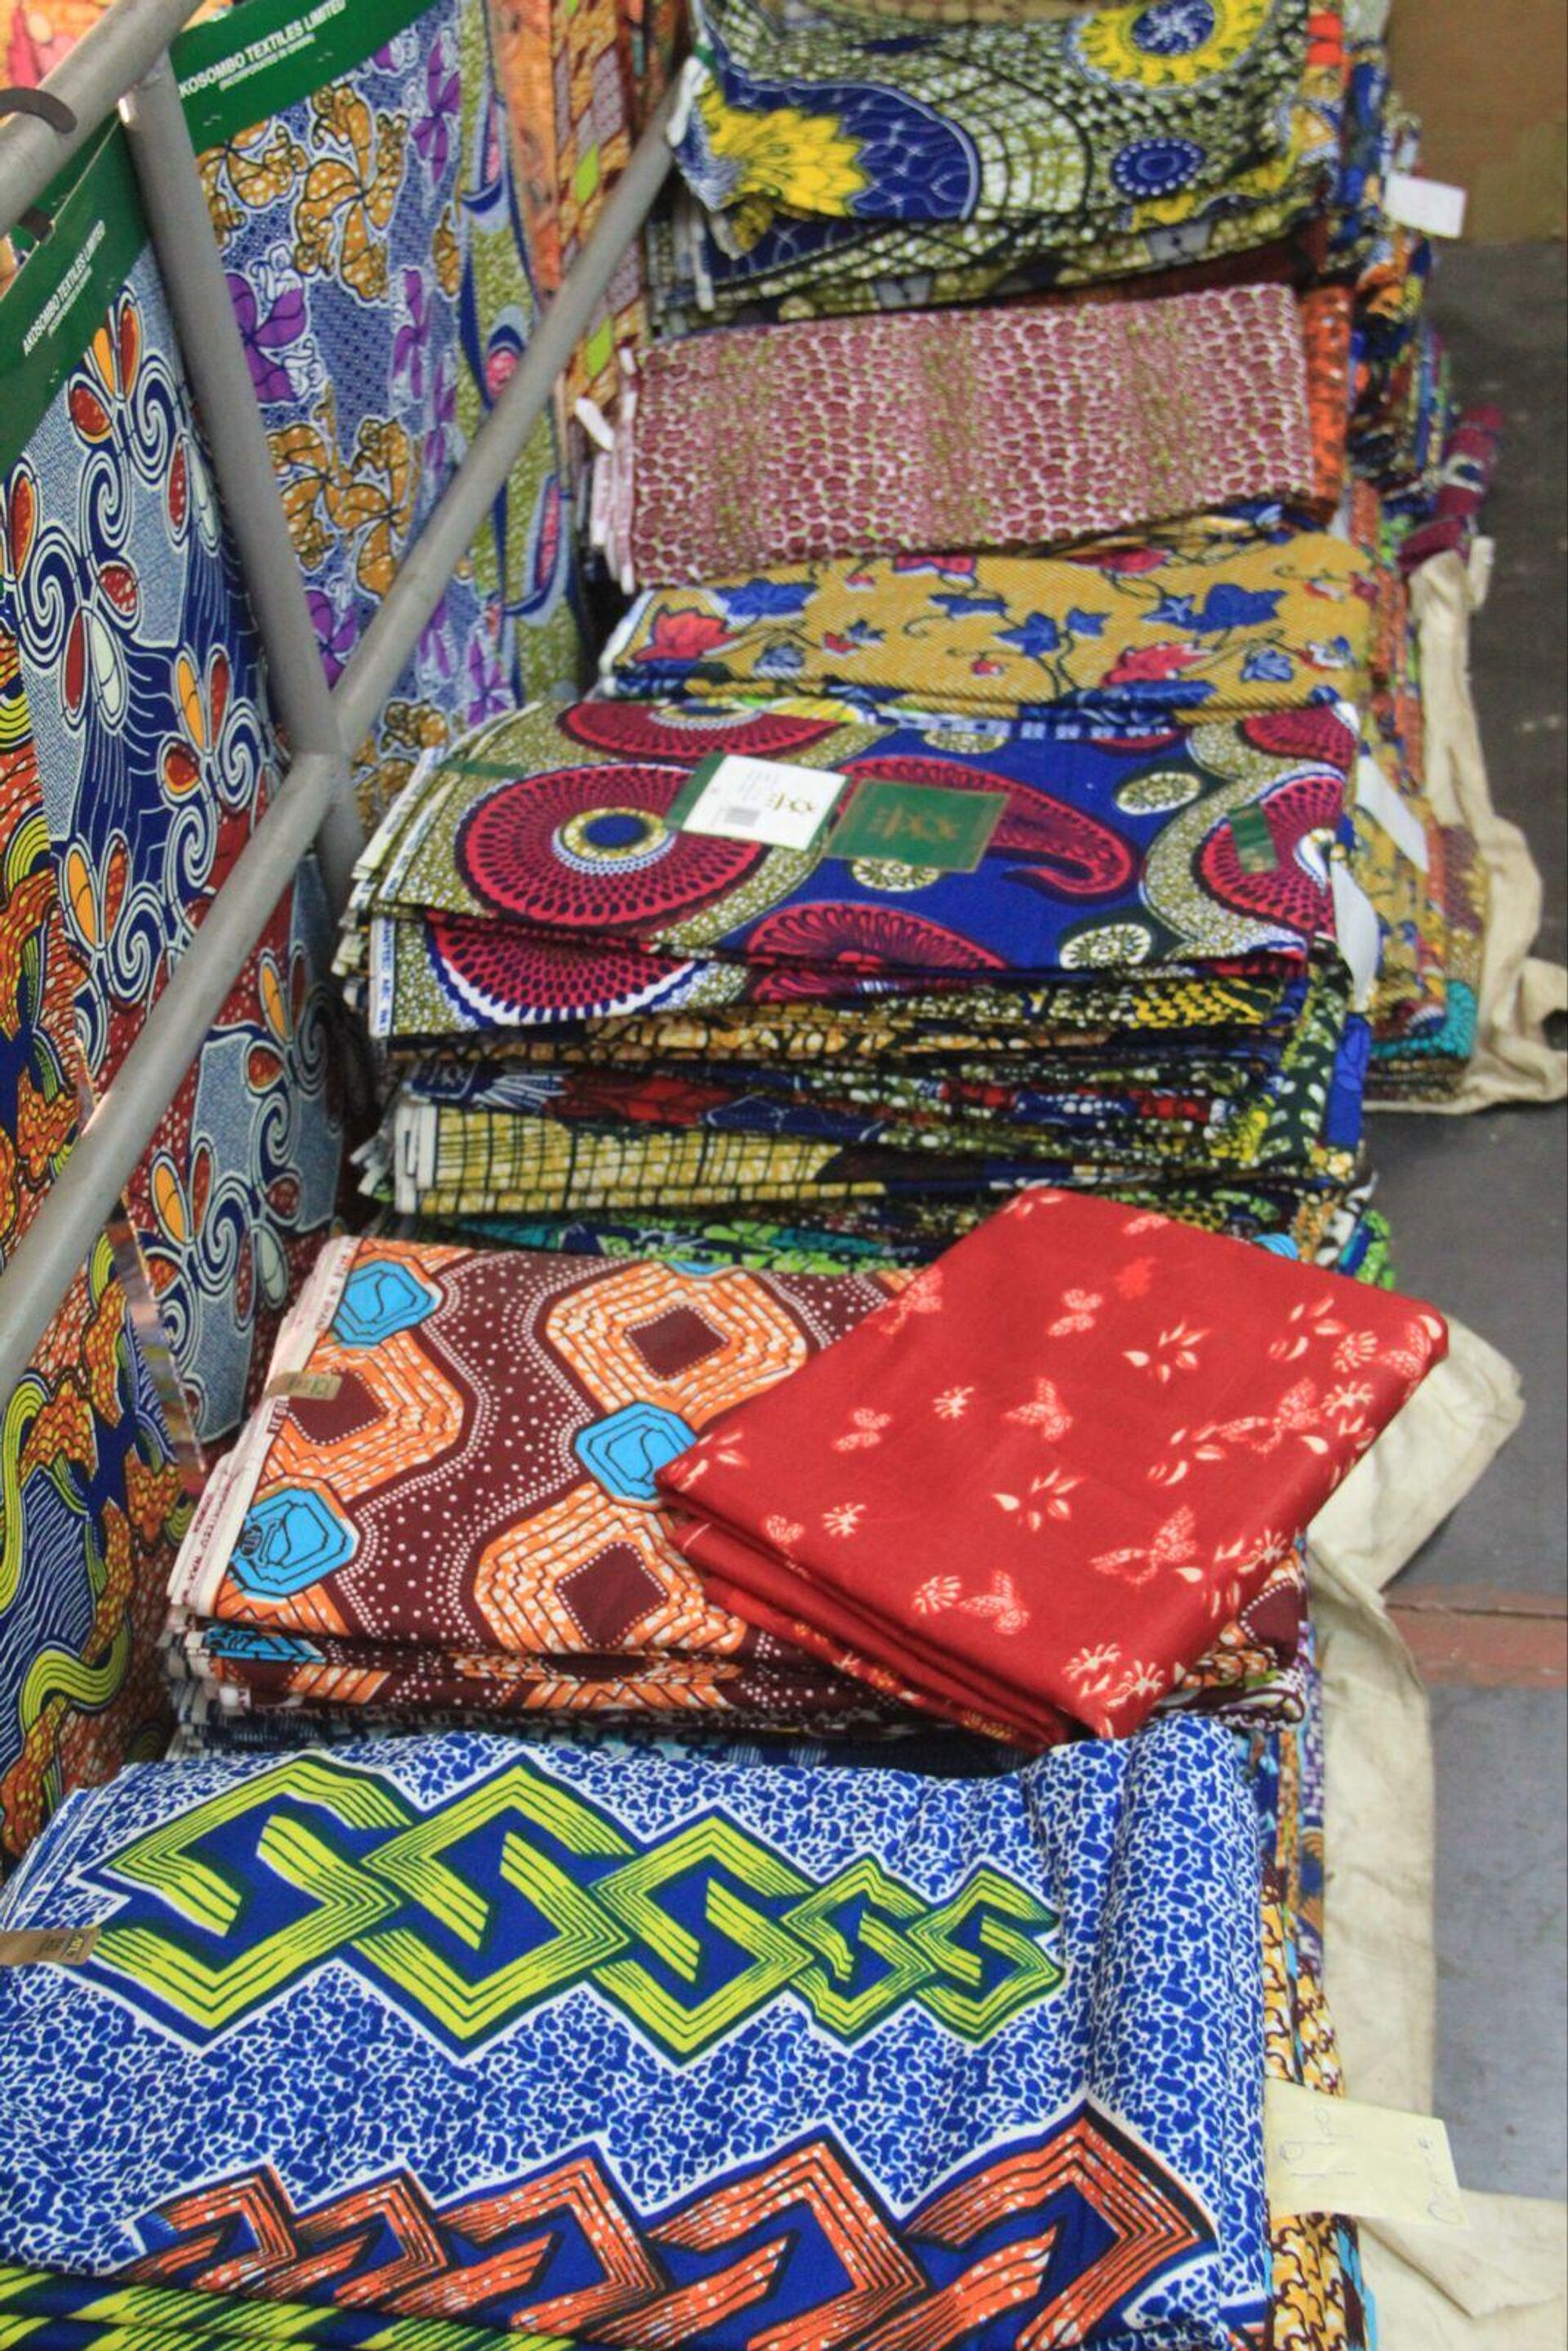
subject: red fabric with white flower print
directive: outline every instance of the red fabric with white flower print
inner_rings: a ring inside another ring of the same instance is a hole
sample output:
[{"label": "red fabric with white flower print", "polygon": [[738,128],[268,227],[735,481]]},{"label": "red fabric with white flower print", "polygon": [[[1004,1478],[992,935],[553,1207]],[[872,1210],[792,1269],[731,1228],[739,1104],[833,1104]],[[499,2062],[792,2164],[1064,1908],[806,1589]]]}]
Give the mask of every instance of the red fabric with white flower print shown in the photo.
[{"label": "red fabric with white flower print", "polygon": [[1348,1471],[1447,1349],[1447,1326],[1432,1309],[1166,1218],[1040,1187],[1023,1194],[850,1333],[767,1395],[724,1416],[658,1479],[679,1516],[675,1539],[723,1605],[874,1679],[892,1672],[938,1713],[1002,1721],[1032,1743],[1060,1739],[1063,1715],[1103,1736],[1132,1732],[1255,1594]]}]

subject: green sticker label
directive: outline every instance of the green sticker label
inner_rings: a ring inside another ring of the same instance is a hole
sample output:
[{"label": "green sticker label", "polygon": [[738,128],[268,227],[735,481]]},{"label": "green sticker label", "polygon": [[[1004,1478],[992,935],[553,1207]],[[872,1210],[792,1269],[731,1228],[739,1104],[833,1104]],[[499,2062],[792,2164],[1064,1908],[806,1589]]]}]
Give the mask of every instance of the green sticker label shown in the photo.
[{"label": "green sticker label", "polygon": [[487,780],[517,781],[520,772],[517,763],[502,764],[452,757],[440,760],[436,772],[440,775],[453,775]]},{"label": "green sticker label", "polygon": [[0,407],[0,472],[7,471],[21,455],[71,370],[80,361],[147,240],[148,233],[127,143],[119,123],[111,121],[96,145],[85,151],[46,193],[40,206],[52,219],[51,232],[29,254],[0,303],[0,371],[6,394]]},{"label": "green sticker label", "polygon": [[833,830],[827,852],[833,859],[879,859],[951,871],[973,872],[979,866],[1008,804],[1007,793],[956,790],[942,787],[862,780]]},{"label": "green sticker label", "polygon": [[1261,874],[1277,871],[1279,857],[1270,829],[1261,809],[1245,808],[1234,812],[1228,821],[1239,862],[1244,873]]},{"label": "green sticker label", "polygon": [[433,0],[246,0],[246,4],[188,28],[173,44],[171,55],[193,143],[199,152],[234,138],[351,72],[433,5]]},{"label": "green sticker label", "polygon": [[704,758],[692,771],[678,791],[666,814],[665,821],[673,829],[680,830],[701,799],[706,789],[717,774],[724,755],[716,753]]}]

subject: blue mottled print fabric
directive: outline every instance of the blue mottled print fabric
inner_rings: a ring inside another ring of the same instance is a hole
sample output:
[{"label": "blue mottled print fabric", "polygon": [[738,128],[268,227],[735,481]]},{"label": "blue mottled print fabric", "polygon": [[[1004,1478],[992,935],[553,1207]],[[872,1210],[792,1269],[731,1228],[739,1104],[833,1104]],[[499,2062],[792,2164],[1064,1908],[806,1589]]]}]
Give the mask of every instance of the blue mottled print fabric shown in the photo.
[{"label": "blue mottled print fabric", "polygon": [[644,2341],[731,2351],[853,2320],[846,2343],[1005,2351],[1023,2341],[1228,2351],[1265,2320],[1269,2278],[1261,2160],[1262,2022],[1257,1833],[1230,1733],[1185,1719],[1115,1745],[1083,1742],[996,1779],[934,1781],[890,1770],[757,1763],[617,1744],[535,1746],[465,1732],[286,1756],[147,1764],[67,1802],[6,1894],[0,1928],[99,1926],[86,1962],[0,1972],[0,2261],[409,2315],[448,2312],[578,2342]]}]

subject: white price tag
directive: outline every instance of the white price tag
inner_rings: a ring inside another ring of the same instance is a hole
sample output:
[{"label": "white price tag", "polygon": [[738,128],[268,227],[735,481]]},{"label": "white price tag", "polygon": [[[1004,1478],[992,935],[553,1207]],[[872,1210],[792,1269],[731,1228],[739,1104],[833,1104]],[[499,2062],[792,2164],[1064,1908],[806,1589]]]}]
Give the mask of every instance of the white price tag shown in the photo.
[{"label": "white price tag", "polygon": [[1466,2228],[1468,2223],[1445,2126],[1440,2121],[1319,2093],[1297,2085],[1270,2080],[1265,2085],[1264,2113],[1267,2186],[1270,2214],[1275,2220],[1293,2215],[1337,2213],[1349,2217]]},{"label": "white price tag", "polygon": [[1382,827],[1403,852],[1424,874],[1429,868],[1429,847],[1426,830],[1416,811],[1403,799],[1369,753],[1361,753],[1357,767],[1356,797],[1359,806]]},{"label": "white price tag", "polygon": [[1422,235],[1455,239],[1462,235],[1467,204],[1467,192],[1463,187],[1396,171],[1386,174],[1384,194],[1385,209],[1390,219]]},{"label": "white price tag", "polygon": [[812,847],[847,780],[842,774],[727,754],[716,759],[691,807],[678,820],[684,831],[798,850]]},{"label": "white price tag", "polygon": [[1352,976],[1354,1008],[1359,1010],[1367,1009],[1381,962],[1381,929],[1370,899],[1339,858],[1331,861],[1330,880],[1337,944]]}]

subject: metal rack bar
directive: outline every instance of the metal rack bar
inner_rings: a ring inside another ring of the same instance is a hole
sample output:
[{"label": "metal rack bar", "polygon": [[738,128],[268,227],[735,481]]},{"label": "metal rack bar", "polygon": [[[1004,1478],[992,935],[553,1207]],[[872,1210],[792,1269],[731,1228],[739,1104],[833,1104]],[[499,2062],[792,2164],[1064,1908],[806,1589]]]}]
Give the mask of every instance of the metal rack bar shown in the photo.
[{"label": "metal rack bar", "polygon": [[[294,757],[308,753],[336,758],[347,781],[346,747],[311,621],[273,465],[172,68],[166,55],[126,98],[122,110],[131,151],[186,370],[196,395],[216,480],[266,652],[268,700]],[[350,794],[340,791],[327,810],[318,846],[332,909],[341,910],[363,838]]]},{"label": "metal rack bar", "polygon": [[0,1276],[0,1397],[15,1390],[62,1299],[85,1261],[205,1037],[215,1008],[224,1002],[319,826],[339,784],[341,761],[308,753],[298,759],[219,891],[130,1051]]},{"label": "metal rack bar", "polygon": [[[291,737],[292,765],[275,799],[231,871],[57,1178],[0,1276],[0,1396],[14,1388],[108,1218],[299,861],[343,798],[344,748],[367,734],[553,392],[553,388],[673,166],[666,134],[675,94],[651,119],[595,229],[545,314],[519,365],[401,568],[395,582],[333,693],[325,684],[304,603],[256,402],[205,212],[189,140],[164,52],[193,0],[120,0],[46,82],[78,117],[68,135],[29,115],[0,121],[0,225],[13,224],[135,84],[128,125],[185,359],[201,402],[246,582],[267,639],[275,702]],[[355,835],[333,817],[332,857],[340,865]]]},{"label": "metal rack bar", "polygon": [[44,89],[72,110],[76,128],[64,133],[37,116],[18,113],[0,121],[0,235],[8,235],[65,165],[96,133],[126,92],[154,68],[197,5],[197,0],[120,0],[85,35],[45,80]]},{"label": "metal rack bar", "polygon": [[400,572],[332,692],[348,744],[361,741],[395,685],[402,670],[552,393],[553,386],[587,329],[625,251],[639,231],[674,164],[666,132],[678,96],[673,88],[651,117],[594,229],[542,318],[493,411],[475,435],[460,466],[399,569]]}]

